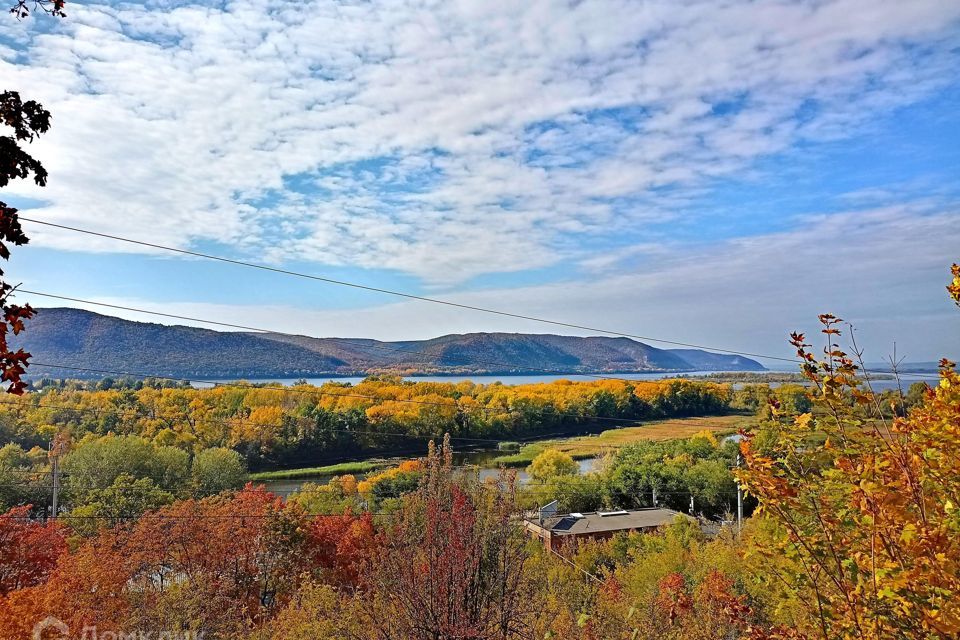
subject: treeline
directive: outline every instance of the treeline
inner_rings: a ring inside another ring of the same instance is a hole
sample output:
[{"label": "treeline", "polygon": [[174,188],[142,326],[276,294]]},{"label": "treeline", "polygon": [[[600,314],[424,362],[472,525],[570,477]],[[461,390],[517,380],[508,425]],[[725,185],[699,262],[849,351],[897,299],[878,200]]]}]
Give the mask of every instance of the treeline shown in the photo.
[{"label": "treeline", "polygon": [[448,433],[455,437],[500,439],[529,437],[590,424],[613,426],[631,421],[664,417],[707,415],[727,412],[732,396],[730,386],[689,380],[635,381],[604,380],[523,385],[423,382],[406,382],[394,377],[371,377],[356,385],[332,382],[316,387],[304,383],[282,388],[272,385],[241,384],[200,389],[170,382],[107,380],[94,383],[47,383],[18,402],[0,404],[0,443],[12,442],[27,450],[36,446],[46,447],[55,434],[67,434],[75,443],[88,435],[136,435],[160,446],[174,447],[191,453],[215,446],[237,450],[251,468],[288,467],[374,452],[417,450],[427,440]]}]

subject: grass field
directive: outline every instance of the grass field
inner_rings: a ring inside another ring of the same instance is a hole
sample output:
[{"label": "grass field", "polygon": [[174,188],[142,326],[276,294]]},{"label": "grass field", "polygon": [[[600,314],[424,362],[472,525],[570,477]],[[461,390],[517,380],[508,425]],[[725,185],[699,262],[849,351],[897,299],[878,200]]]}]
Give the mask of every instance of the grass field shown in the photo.
[{"label": "grass field", "polygon": [[721,436],[736,432],[739,427],[748,425],[753,421],[752,417],[737,415],[707,417],[681,418],[654,421],[635,427],[627,427],[604,431],[597,435],[541,441],[523,446],[519,453],[496,457],[492,462],[509,466],[526,466],[540,453],[547,449],[556,449],[569,454],[575,459],[582,459],[596,457],[638,441],[651,440],[658,441],[687,438],[699,432],[706,430]]},{"label": "grass field", "polygon": [[334,475],[364,473],[388,466],[392,463],[388,461],[374,460],[376,461],[367,461],[347,462],[325,466],[253,473],[248,477],[252,481],[291,480],[313,477],[323,475]]}]

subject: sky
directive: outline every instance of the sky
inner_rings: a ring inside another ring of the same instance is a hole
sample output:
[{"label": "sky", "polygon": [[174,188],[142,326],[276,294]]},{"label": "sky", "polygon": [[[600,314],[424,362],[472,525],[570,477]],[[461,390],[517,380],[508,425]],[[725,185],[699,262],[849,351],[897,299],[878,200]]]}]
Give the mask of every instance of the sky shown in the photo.
[{"label": "sky", "polygon": [[[0,20],[0,86],[42,102],[53,114],[51,131],[29,147],[51,174],[45,189],[23,180],[1,194],[26,217],[388,289],[648,337],[789,357],[788,332],[817,332],[816,314],[829,311],[851,322],[870,362],[896,353],[914,361],[960,356],[960,314],[944,293],[951,262],[960,260],[960,4],[954,0],[792,0],[516,2],[444,0],[159,2],[67,3],[67,19]],[[25,222],[31,243],[15,251],[7,274],[24,289],[308,335],[414,339],[471,331],[592,333],[437,305],[214,262]],[[67,304],[24,293],[18,299],[40,307]],[[144,322],[157,318],[87,306],[95,310]]]}]

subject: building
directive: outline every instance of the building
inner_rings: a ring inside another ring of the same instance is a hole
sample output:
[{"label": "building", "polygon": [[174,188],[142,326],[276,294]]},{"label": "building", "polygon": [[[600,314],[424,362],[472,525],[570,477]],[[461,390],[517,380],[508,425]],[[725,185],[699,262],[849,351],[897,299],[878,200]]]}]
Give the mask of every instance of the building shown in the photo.
[{"label": "building", "polygon": [[532,537],[541,539],[546,546],[555,551],[564,545],[575,541],[608,539],[618,532],[648,532],[671,523],[678,517],[696,521],[692,517],[670,509],[660,508],[647,508],[632,510],[602,511],[583,513],[556,514],[556,503],[552,502],[539,510],[538,516],[524,519],[524,527]]}]

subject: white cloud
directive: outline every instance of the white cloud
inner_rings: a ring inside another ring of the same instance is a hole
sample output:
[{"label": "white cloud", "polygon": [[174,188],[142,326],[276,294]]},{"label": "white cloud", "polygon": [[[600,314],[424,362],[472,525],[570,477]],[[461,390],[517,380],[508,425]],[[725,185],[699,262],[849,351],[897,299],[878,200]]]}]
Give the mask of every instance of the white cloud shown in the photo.
[{"label": "white cloud", "polygon": [[[539,268],[565,260],[585,260],[576,239],[643,232],[644,225],[678,215],[654,188],[696,189],[712,178],[746,170],[758,157],[786,150],[801,140],[841,137],[891,108],[920,99],[953,77],[960,5],[948,0],[866,0],[730,2],[697,1],[336,3],[257,0],[212,7],[77,4],[55,33],[41,34],[28,22],[29,37],[6,26],[0,33],[14,49],[28,41],[19,56],[0,46],[0,73],[24,94],[41,99],[54,113],[54,129],[35,147],[53,176],[44,191],[18,184],[17,193],[49,201],[32,216],[185,247],[204,240],[228,243],[276,261],[301,257],[322,263],[393,268],[443,285],[486,273]],[[83,251],[134,250],[114,243],[43,230],[35,243]],[[292,178],[324,187],[318,192],[290,184]]]}]

